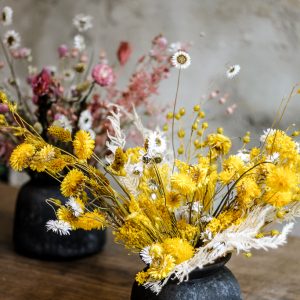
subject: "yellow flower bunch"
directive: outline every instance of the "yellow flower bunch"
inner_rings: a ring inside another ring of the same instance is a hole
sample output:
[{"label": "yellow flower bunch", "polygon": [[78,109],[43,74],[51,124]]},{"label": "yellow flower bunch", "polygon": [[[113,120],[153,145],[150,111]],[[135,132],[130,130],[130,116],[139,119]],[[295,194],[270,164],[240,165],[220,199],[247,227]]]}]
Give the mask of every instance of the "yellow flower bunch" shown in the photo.
[{"label": "yellow flower bunch", "polygon": [[[123,243],[131,251],[139,253],[148,266],[146,270],[137,274],[136,281],[140,284],[157,282],[169,276],[181,264],[185,264],[202,249],[206,253],[214,251],[213,242],[217,240],[216,249],[225,243],[220,243],[218,239],[233,236],[239,230],[260,225],[251,231],[250,242],[257,238],[261,242],[268,233],[264,232],[265,225],[290,218],[292,213],[300,207],[300,146],[296,140],[299,135],[280,130],[270,129],[261,134],[259,147],[249,147],[250,135],[248,131],[241,139],[241,149],[236,153],[231,152],[232,140],[224,134],[224,129],[220,127],[214,132],[210,131],[205,114],[200,105],[195,105],[193,113],[193,122],[189,133],[181,122],[187,114],[184,108],[167,114],[167,120],[172,120],[172,125],[164,126],[164,131],[141,130],[145,140],[141,146],[125,149],[117,121],[113,119],[112,126],[116,133],[108,144],[109,154],[104,162],[93,153],[95,144],[89,133],[81,130],[72,135],[71,131],[52,125],[48,131],[55,139],[68,144],[70,151],[66,151],[45,142],[16,112],[15,107],[4,94],[0,92],[0,101],[7,104],[18,126],[12,126],[4,120],[0,122],[0,127],[24,138],[24,142],[16,147],[11,156],[10,161],[12,168],[18,171],[28,168],[34,171],[47,173],[61,182],[61,194],[69,199],[65,206],[53,199],[48,202],[57,208],[57,224],[53,220],[46,227],[64,234],[71,230],[81,229],[88,230],[110,226],[117,242]],[[99,169],[89,164],[92,157],[98,163]],[[168,140],[167,134],[171,126],[172,134]],[[175,121],[179,123],[179,128],[175,129]],[[173,147],[173,154],[169,152]]]}]

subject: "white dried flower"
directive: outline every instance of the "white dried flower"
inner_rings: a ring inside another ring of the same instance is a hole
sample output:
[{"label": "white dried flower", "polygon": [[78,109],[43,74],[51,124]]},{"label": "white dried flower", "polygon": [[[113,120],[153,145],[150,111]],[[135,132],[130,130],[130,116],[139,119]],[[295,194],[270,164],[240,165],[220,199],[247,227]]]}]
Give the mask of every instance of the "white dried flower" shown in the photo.
[{"label": "white dried flower", "polygon": [[158,131],[152,131],[154,132],[150,132],[146,140],[147,146],[147,155],[151,158],[164,153],[166,151],[167,147],[166,140],[162,133]]},{"label": "white dried flower", "polygon": [[83,212],[83,210],[80,205],[76,200],[74,197],[70,197],[68,201],[66,202],[66,206],[70,207],[74,216],[77,217],[79,217]]},{"label": "white dried flower", "polygon": [[178,51],[172,56],[171,61],[172,65],[175,67],[179,69],[185,69],[189,67],[191,63],[191,59],[189,54],[187,52],[183,51]]},{"label": "white dried flower", "polygon": [[143,248],[140,252],[141,259],[143,260],[145,264],[150,265],[151,265],[152,261],[152,258],[149,251],[150,251],[150,246],[147,246]]},{"label": "white dried flower", "polygon": [[233,77],[237,76],[241,69],[240,65],[237,64],[235,65],[230,66],[226,72],[226,76],[230,79],[235,78]]},{"label": "white dried flower", "polygon": [[88,131],[92,127],[93,119],[91,112],[88,110],[84,110],[80,115],[78,123],[80,129]]},{"label": "white dried flower", "polygon": [[48,220],[46,224],[47,231],[51,230],[52,231],[61,235],[70,235],[70,231],[72,230],[71,225],[67,222],[60,220]]},{"label": "white dried flower", "polygon": [[55,122],[54,120],[53,125],[58,126],[70,131],[71,133],[72,131],[72,125],[70,121],[65,115],[61,114],[57,114],[56,116],[55,114]]},{"label": "white dried flower", "polygon": [[74,38],[73,45],[74,43],[74,48],[79,49],[77,50],[82,51],[86,48],[85,41],[85,40],[83,36],[78,34],[78,36],[77,34]]},{"label": "white dried flower", "polygon": [[8,26],[12,24],[13,15],[13,11],[11,7],[7,6],[5,6],[1,11],[1,15],[0,19],[3,26]]},{"label": "white dried flower", "polygon": [[270,136],[271,136],[275,134],[276,133],[276,129],[273,129],[269,128],[263,131],[263,135],[260,136],[260,142],[264,143],[269,135]]},{"label": "white dried flower", "polygon": [[250,161],[250,153],[246,150],[239,150],[237,154],[235,155],[238,157],[246,164],[248,164]]},{"label": "white dried flower", "polygon": [[83,32],[88,30],[89,29],[93,27],[92,22],[92,17],[89,15],[79,14],[75,16],[73,20],[73,24],[77,29],[79,32]]},{"label": "white dried flower", "polygon": [[18,33],[14,30],[10,30],[5,33],[3,41],[6,46],[10,49],[12,50],[20,47],[21,39],[19,33]]}]

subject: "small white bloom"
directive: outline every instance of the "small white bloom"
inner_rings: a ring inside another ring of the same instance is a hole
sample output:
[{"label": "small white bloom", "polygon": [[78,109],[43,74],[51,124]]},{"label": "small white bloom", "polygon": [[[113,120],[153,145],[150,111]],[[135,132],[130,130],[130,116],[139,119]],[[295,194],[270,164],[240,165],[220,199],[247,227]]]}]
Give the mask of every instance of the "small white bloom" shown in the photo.
[{"label": "small white bloom", "polygon": [[73,24],[77,29],[79,32],[83,32],[88,30],[89,29],[93,27],[92,22],[92,17],[88,15],[80,14],[79,14],[75,16],[73,20]]},{"label": "small white bloom", "polygon": [[67,222],[60,220],[48,220],[46,224],[47,231],[51,230],[52,231],[61,235],[70,235],[70,231],[72,230],[71,225]]},{"label": "small white bloom", "polygon": [[172,65],[175,67],[179,69],[185,69],[189,67],[191,63],[191,59],[189,54],[187,52],[183,51],[178,51],[172,56],[171,61]]},{"label": "small white bloom", "polygon": [[248,164],[250,161],[250,155],[248,151],[246,150],[239,150],[237,154],[235,155],[238,157],[246,164]]},{"label": "small white bloom", "polygon": [[226,72],[226,76],[230,79],[231,79],[237,75],[239,74],[237,73],[239,73],[241,69],[240,65],[236,64],[238,65],[234,65],[230,66]]},{"label": "small white bloom", "polygon": [[72,125],[70,121],[65,115],[61,114],[57,114],[56,116],[55,114],[55,122],[54,120],[53,125],[58,126],[70,131],[71,133],[72,131]]},{"label": "small white bloom", "polygon": [[205,242],[207,241],[211,241],[213,237],[212,232],[208,229],[205,230],[205,231],[200,234],[200,238]]},{"label": "small white bloom", "polygon": [[276,133],[276,129],[273,129],[269,128],[263,131],[263,135],[260,136],[260,142],[264,143],[269,135],[270,136],[271,136],[275,134]]},{"label": "small white bloom", "polygon": [[168,51],[172,53],[174,53],[182,49],[182,44],[179,42],[173,42],[175,43],[171,43],[169,46]]},{"label": "small white bloom", "polygon": [[127,173],[131,176],[135,176],[140,177],[143,173],[143,163],[141,162],[140,162],[133,164],[129,164],[125,167],[126,173]]},{"label": "small white bloom", "polygon": [[88,110],[84,110],[80,115],[78,123],[80,129],[84,130],[88,130],[91,129],[92,125],[93,119],[91,112]]},{"label": "small white bloom", "polygon": [[55,76],[57,73],[57,67],[53,65],[49,65],[48,67],[47,65],[45,69],[51,74],[51,76]]},{"label": "small white bloom", "polygon": [[207,223],[211,221],[213,219],[212,216],[208,215],[203,215],[200,219],[201,222]]},{"label": "small white bloom", "polygon": [[12,23],[13,15],[13,11],[11,7],[7,6],[5,6],[1,11],[1,16],[0,18],[2,25],[7,26],[11,25]]},{"label": "small white bloom", "polygon": [[268,162],[275,163],[279,158],[280,154],[276,152],[274,153],[273,154],[268,156],[266,160]]},{"label": "small white bloom", "polygon": [[79,217],[83,212],[83,210],[80,205],[76,200],[74,197],[70,197],[68,201],[66,202],[66,206],[70,207],[72,211],[74,216],[77,217]]},{"label": "small white bloom", "polygon": [[147,149],[147,153],[150,157],[154,157],[157,155],[162,154],[166,151],[167,147],[166,141],[162,134],[163,133],[161,133],[157,131],[152,131],[154,132],[150,132],[147,138],[147,143],[148,147]]},{"label": "small white bloom", "polygon": [[300,154],[300,143],[299,142],[295,142],[295,147],[297,152]]},{"label": "small white bloom", "polygon": [[145,264],[150,265],[151,265],[152,261],[152,258],[149,251],[150,251],[150,246],[147,246],[143,248],[140,252],[140,256],[142,260],[143,260]]},{"label": "small white bloom", "polygon": [[14,30],[10,30],[5,33],[3,41],[4,43],[8,48],[13,50],[14,49],[18,48],[20,46],[21,40],[19,33],[18,33]]},{"label": "small white bloom", "polygon": [[74,43],[74,48],[79,49],[77,50],[82,51],[86,48],[85,41],[84,37],[81,35],[76,35],[74,38],[73,45]]},{"label": "small white bloom", "polygon": [[63,77],[65,81],[70,82],[74,79],[75,73],[74,71],[70,69],[67,69],[63,71]]}]

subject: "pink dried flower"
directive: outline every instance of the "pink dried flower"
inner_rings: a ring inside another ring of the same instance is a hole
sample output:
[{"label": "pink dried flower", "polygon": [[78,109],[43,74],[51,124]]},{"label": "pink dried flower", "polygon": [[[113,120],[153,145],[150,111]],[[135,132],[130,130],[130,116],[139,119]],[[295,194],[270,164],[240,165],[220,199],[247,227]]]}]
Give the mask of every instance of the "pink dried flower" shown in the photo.
[{"label": "pink dried flower", "polygon": [[80,62],[83,63],[87,63],[88,61],[88,56],[86,54],[82,54],[80,58]]},{"label": "pink dried flower", "polygon": [[226,113],[231,115],[232,114],[233,114],[235,110],[237,107],[237,106],[238,105],[234,104],[230,106],[226,109]]},{"label": "pink dried flower", "polygon": [[49,73],[46,69],[43,69],[41,73],[31,79],[31,84],[34,95],[39,97],[44,95],[50,92],[50,87],[52,83],[52,79]]},{"label": "pink dried flower", "polygon": [[0,104],[0,112],[1,114],[6,113],[9,111],[8,106],[5,104]]},{"label": "pink dried flower", "polygon": [[132,48],[129,42],[123,41],[121,41],[117,53],[117,57],[121,66],[124,66],[126,64],[130,57],[132,53]]},{"label": "pink dried flower", "polygon": [[115,76],[112,68],[106,64],[99,64],[95,65],[92,71],[92,77],[96,83],[103,87],[111,85],[114,81],[115,80]]},{"label": "pink dried flower", "polygon": [[69,55],[69,51],[67,46],[64,44],[63,44],[59,46],[58,49],[58,53],[60,58],[64,58],[68,56]]},{"label": "pink dried flower", "polygon": [[4,68],[5,64],[3,61],[0,61],[0,69]]}]

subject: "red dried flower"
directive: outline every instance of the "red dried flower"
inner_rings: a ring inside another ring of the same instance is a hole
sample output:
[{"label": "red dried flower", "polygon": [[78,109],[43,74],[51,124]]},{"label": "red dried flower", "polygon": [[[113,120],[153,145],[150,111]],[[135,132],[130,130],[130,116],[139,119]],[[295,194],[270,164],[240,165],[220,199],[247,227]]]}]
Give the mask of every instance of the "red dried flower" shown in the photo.
[{"label": "red dried flower", "polygon": [[132,53],[132,48],[129,42],[123,41],[121,41],[117,53],[117,57],[121,66],[124,66],[126,64],[130,57]]}]

